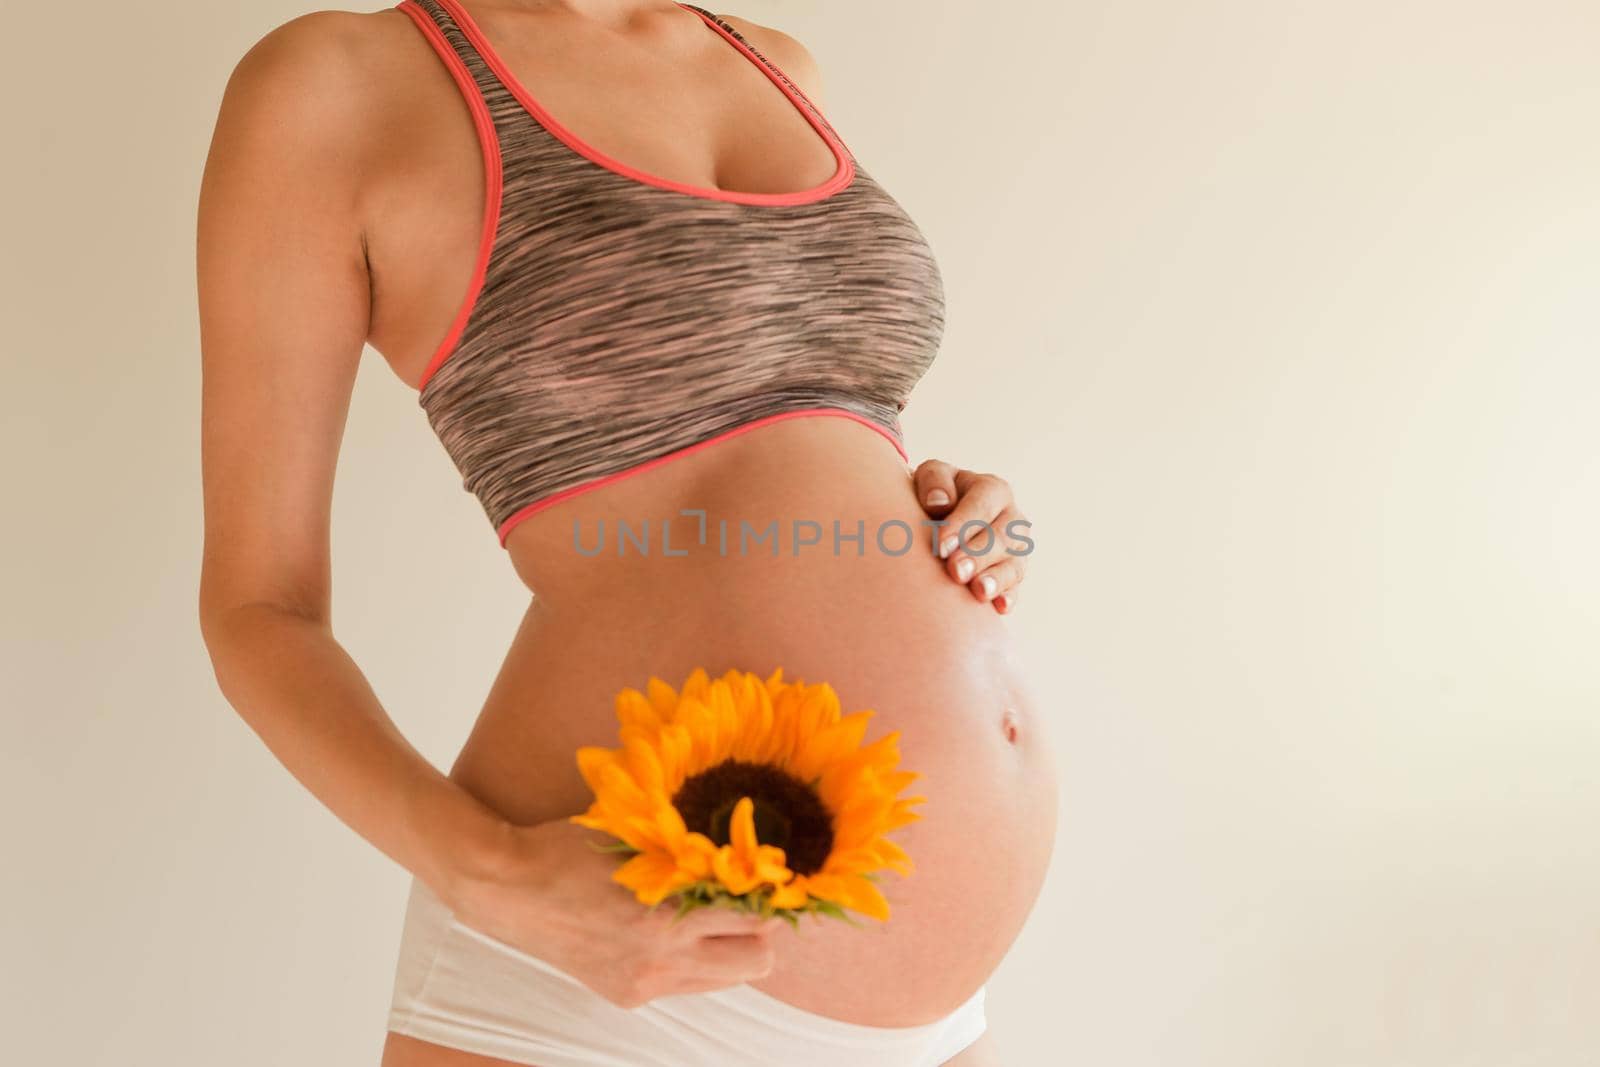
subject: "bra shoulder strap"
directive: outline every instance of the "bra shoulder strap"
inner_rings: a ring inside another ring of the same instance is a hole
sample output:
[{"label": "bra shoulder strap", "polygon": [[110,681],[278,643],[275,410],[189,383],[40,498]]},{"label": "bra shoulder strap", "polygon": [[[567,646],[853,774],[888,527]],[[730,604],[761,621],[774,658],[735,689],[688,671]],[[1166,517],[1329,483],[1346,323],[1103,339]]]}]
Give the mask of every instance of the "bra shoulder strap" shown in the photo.
[{"label": "bra shoulder strap", "polygon": [[458,9],[453,0],[401,0],[395,6],[411,16],[445,62],[452,67],[452,73],[464,74],[471,84],[461,86],[465,94],[470,86],[484,105],[496,128],[502,130],[518,116],[519,107],[512,93],[496,74],[474,43],[455,13]]}]

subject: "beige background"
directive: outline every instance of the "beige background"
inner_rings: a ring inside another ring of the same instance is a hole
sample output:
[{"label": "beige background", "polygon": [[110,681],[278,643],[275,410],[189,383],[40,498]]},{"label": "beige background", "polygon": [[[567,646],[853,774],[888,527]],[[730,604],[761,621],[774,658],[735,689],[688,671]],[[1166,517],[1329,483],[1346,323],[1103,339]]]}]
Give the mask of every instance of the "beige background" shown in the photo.
[{"label": "beige background", "polygon": [[[747,3],[727,10],[795,33],[820,58],[838,130],[924,227],[945,269],[950,311],[946,347],[905,417],[910,450],[1008,474],[1038,524],[1039,551],[1017,624],[1051,677],[1064,813],[1054,867],[1037,912],[991,986],[990,1021],[1010,1067],[1581,1066],[1600,1058],[1600,471],[1594,413],[1600,389],[1600,9],[1591,1],[1518,3]],[[192,218],[200,169],[225,76],[250,43],[303,6],[173,3],[29,6],[9,20],[5,122],[3,669],[0,1057],[22,1065],[372,1064],[381,1039],[405,877],[296,787],[215,691],[194,618],[200,526]],[[406,390],[370,352],[349,422],[336,503],[336,630],[411,738],[442,764],[463,736],[523,607],[510,567]]]}]

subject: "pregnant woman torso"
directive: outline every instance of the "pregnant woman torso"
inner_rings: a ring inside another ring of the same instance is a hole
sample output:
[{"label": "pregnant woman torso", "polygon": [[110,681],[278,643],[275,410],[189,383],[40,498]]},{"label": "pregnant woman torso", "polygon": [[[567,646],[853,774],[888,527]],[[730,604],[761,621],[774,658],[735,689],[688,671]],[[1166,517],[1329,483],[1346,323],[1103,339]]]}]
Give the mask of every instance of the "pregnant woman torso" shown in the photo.
[{"label": "pregnant woman torso", "polygon": [[[936,1020],[964,1002],[1000,961],[1034,903],[1054,838],[1056,793],[1042,706],[1017,658],[1008,621],[943,574],[905,467],[897,415],[939,346],[944,304],[938,269],[920,230],[791,84],[724,22],[687,5],[657,46],[683,48],[716,73],[695,84],[669,63],[607,70],[604,49],[574,67],[572,41],[497,55],[504,28],[480,27],[455,0],[409,0],[383,21],[391,138],[374,154],[371,342],[419,393],[419,403],[535,598],[451,777],[514,821],[536,823],[580,813],[592,798],[573,757],[579,746],[617,744],[613,694],[655,676],[678,685],[694,667],[830,682],[846,711],[874,709],[866,740],[897,730],[903,769],[917,772],[921,819],[892,832],[916,870],[882,879],[892,916],[857,927],[809,917],[781,939],[780,963],[756,987],[806,1010],[872,1026],[912,1026]],[[629,125],[602,106],[585,131],[614,127],[603,150],[553,119],[583,115],[579,85],[648,83],[652,69],[676,94],[631,88],[628,99],[662,109]],[[691,178],[694,156],[670,130],[722,128],[771,142],[721,181]],[[510,68],[556,72],[532,95]],[[712,31],[707,51],[674,35]]]},{"label": "pregnant woman torso", "polygon": [[[1055,775],[1041,721],[1047,714],[1016,659],[1010,621],[950,580],[931,551],[904,466],[888,443],[847,419],[807,418],[770,425],[540,515],[512,534],[513,559],[538,592],[453,776],[479,797],[516,820],[542,821],[580,812],[592,796],[572,757],[580,745],[617,745],[612,696],[622,685],[641,687],[652,674],[677,684],[697,665],[716,675],[729,668],[831,683],[845,710],[874,709],[865,740],[898,730],[902,767],[923,775],[909,791],[925,796],[921,819],[891,832],[916,863],[909,877],[886,873],[881,886],[892,910],[887,923],[861,918],[864,929],[810,917],[782,938],[778,969],[754,986],[808,1010],[869,1025],[901,1026],[930,1022],[961,1004],[1001,960],[1032,905],[1049,857],[1055,822]],[[784,542],[774,557],[768,543],[739,546],[740,521],[760,532],[776,523]],[[618,557],[617,521],[638,530],[649,521],[651,555],[640,554],[630,540]],[[794,520],[816,522],[822,541],[793,552]],[[914,548],[897,557],[878,550],[876,530],[892,551],[904,545],[903,528],[922,531]],[[831,523],[847,533],[864,530],[865,551],[848,541],[834,554]],[[573,547],[574,524],[587,551],[606,550],[589,558]],[[684,556],[662,555],[663,537]]]}]

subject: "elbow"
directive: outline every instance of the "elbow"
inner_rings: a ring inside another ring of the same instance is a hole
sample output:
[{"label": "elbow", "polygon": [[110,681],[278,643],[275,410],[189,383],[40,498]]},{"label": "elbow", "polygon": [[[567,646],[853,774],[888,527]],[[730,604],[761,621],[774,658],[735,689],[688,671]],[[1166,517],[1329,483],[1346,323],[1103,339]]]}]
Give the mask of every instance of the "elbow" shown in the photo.
[{"label": "elbow", "polygon": [[218,670],[221,662],[227,656],[230,644],[236,641],[237,621],[242,598],[223,594],[218,591],[217,583],[206,573],[202,573],[196,607],[200,636],[214,670]]},{"label": "elbow", "polygon": [[259,569],[225,565],[208,553],[201,566],[195,605],[200,634],[219,687],[230,701],[249,688],[263,661],[279,662],[282,653],[309,629],[331,631],[329,591],[325,582],[306,579],[299,571],[262,573]]},{"label": "elbow", "polygon": [[233,705],[233,680],[251,645],[248,635],[248,627],[242,624],[244,614],[239,607],[229,607],[202,605],[198,612],[199,629],[215,681],[222,695]]},{"label": "elbow", "polygon": [[201,636],[219,690],[230,703],[237,706],[236,696],[248,691],[264,659],[277,659],[274,649],[281,649],[291,636],[282,628],[287,624],[301,630],[308,626],[327,629],[325,617],[272,601],[259,600],[216,602],[203,599],[197,613]]},{"label": "elbow", "polygon": [[233,682],[239,657],[234,650],[238,645],[227,615],[223,612],[202,610],[199,614],[200,632],[217,689],[230,707],[237,709],[238,704],[234,697],[235,690]]}]

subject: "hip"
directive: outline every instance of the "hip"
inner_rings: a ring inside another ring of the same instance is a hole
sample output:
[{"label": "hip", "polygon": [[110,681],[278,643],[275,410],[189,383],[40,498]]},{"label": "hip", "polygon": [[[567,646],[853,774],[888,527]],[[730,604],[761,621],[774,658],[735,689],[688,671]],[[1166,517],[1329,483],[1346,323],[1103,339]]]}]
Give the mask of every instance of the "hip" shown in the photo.
[{"label": "hip", "polygon": [[388,1025],[390,1033],[427,1043],[405,1062],[459,1063],[461,1056],[437,1054],[428,1046],[440,1046],[502,1062],[538,1064],[542,1067],[577,1067],[601,1061],[656,1067],[694,1063],[699,1067],[741,1067],[755,1060],[771,1067],[799,1067],[824,1062],[840,1067],[940,1067],[979,1038],[986,1029],[984,986],[949,1014],[921,1026],[889,1028],[861,1026],[803,1010],[745,983],[703,992],[658,998],[638,1007],[622,1008],[604,999],[573,976],[548,962],[488,937],[458,921],[424,885],[414,881],[406,913]]}]

